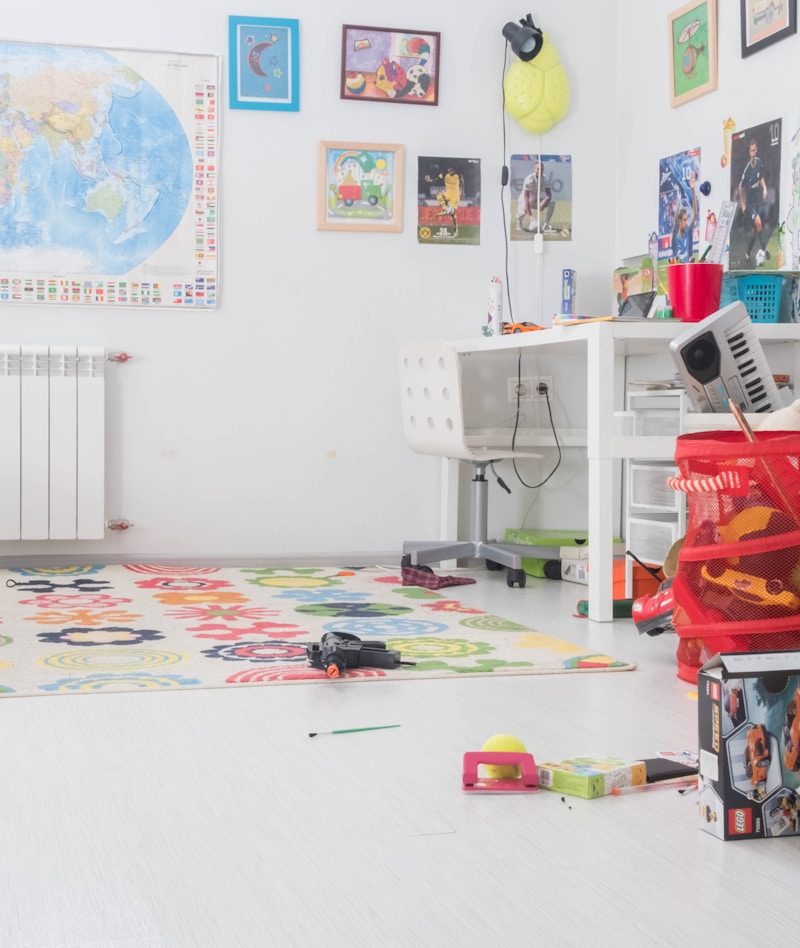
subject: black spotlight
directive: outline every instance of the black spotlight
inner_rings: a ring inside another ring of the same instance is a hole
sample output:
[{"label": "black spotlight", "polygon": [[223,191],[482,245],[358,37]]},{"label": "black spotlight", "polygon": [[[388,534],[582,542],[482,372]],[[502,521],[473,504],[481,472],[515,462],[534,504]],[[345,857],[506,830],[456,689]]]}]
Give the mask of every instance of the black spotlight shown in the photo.
[{"label": "black spotlight", "polygon": [[541,50],[543,43],[543,35],[542,30],[536,27],[529,12],[526,17],[520,20],[518,25],[512,22],[506,23],[502,31],[503,35],[510,44],[513,52],[523,61],[529,61],[536,57]]}]

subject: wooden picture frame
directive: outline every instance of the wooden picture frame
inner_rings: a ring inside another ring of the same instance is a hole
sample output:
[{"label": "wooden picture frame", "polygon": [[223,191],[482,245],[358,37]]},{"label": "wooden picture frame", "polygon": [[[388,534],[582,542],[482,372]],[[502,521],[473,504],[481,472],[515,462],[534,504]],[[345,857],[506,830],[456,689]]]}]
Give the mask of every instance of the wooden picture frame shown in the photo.
[{"label": "wooden picture frame", "polygon": [[235,16],[229,16],[229,104],[231,109],[299,111],[299,83],[300,69],[299,46],[299,20],[293,19]]},{"label": "wooden picture frame", "polygon": [[367,101],[436,106],[438,102],[439,88],[441,37],[439,32],[406,30],[345,24],[342,28],[342,41],[340,83],[340,98]]},{"label": "wooden picture frame", "polygon": [[717,0],[692,0],[668,15],[668,40],[670,71],[670,105],[676,107],[717,88]]},{"label": "wooden picture frame", "polygon": [[400,232],[403,226],[404,176],[404,145],[395,144],[331,141],[321,141],[319,145],[318,166],[318,203],[317,230]]},{"label": "wooden picture frame", "polygon": [[743,59],[797,32],[797,0],[740,0],[741,54]]}]

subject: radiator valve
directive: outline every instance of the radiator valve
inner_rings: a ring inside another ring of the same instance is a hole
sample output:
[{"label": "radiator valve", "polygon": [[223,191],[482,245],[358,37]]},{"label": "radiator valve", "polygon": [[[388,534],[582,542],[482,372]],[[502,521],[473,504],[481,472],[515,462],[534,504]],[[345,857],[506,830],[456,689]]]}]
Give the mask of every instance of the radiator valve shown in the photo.
[{"label": "radiator valve", "polygon": [[120,352],[109,352],[106,359],[111,362],[123,363],[133,359],[133,354],[122,351]]},{"label": "radiator valve", "polygon": [[108,530],[124,531],[132,527],[133,523],[125,519],[114,519],[107,521]]}]

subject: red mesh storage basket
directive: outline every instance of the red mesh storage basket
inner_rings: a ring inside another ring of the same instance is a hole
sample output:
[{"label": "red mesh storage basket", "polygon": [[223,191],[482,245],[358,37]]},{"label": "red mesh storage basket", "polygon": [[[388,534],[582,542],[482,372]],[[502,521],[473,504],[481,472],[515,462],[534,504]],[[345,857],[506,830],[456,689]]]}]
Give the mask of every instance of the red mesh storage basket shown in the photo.
[{"label": "red mesh storage basket", "polygon": [[687,528],[672,589],[675,603],[674,624],[680,640],[677,655],[680,678],[694,683],[701,664],[718,652],[743,652],[800,648],[800,432],[756,431],[756,442],[749,442],[740,431],[716,431],[678,436],[675,457],[681,476],[670,479],[670,486],[687,494]]}]

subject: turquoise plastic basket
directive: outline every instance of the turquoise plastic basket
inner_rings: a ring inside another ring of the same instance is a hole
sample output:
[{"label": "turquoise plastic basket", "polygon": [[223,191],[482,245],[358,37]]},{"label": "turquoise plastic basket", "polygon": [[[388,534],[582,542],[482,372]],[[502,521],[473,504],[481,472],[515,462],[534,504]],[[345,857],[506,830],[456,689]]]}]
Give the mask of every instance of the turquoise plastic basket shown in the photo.
[{"label": "turquoise plastic basket", "polygon": [[723,280],[720,304],[722,308],[738,300],[744,303],[753,322],[766,323],[778,322],[780,314],[782,294],[785,281],[783,275],[744,275],[726,274]]}]

